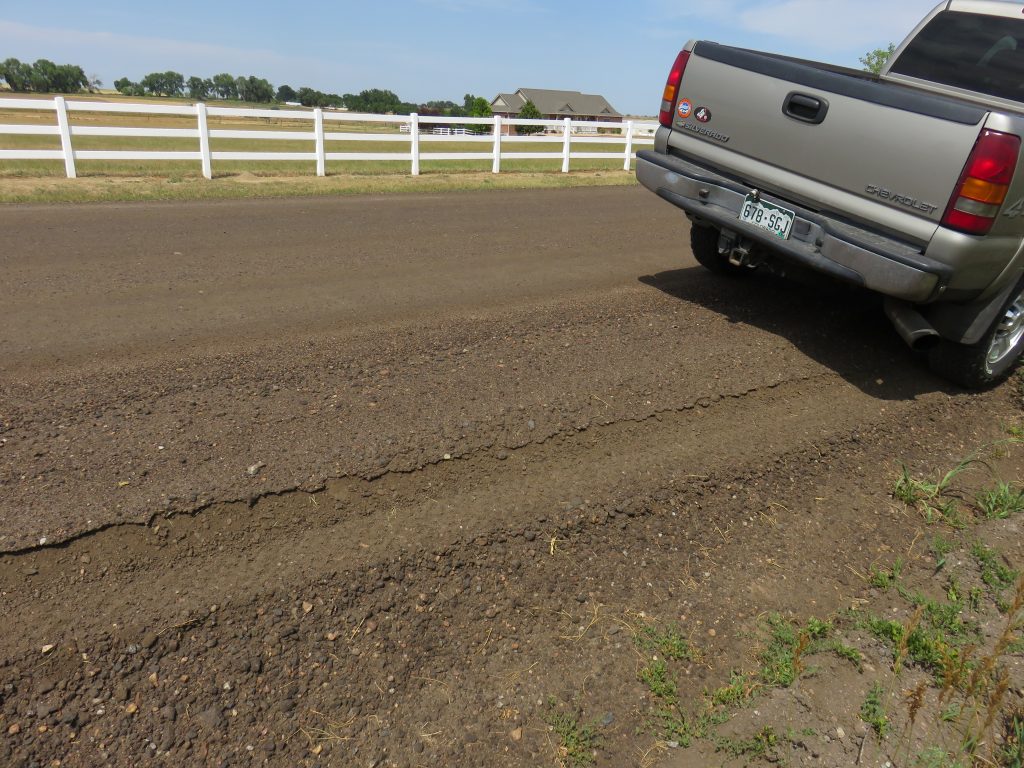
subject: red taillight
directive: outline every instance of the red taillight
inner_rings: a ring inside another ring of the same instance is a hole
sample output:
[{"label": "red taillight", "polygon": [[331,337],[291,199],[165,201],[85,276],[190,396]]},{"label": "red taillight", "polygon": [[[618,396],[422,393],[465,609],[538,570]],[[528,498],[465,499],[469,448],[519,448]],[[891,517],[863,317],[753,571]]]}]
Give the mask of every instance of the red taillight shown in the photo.
[{"label": "red taillight", "polygon": [[679,87],[691,52],[683,50],[679,52],[668,77],[663,95],[659,116],[659,121],[662,126],[671,127],[673,120],[675,102],[678,96]]},{"label": "red taillight", "polygon": [[985,129],[975,145],[962,174],[942,220],[943,225],[969,234],[983,235],[989,232],[995,221],[1004,202],[1014,175],[1020,152],[1021,140],[1018,136]]}]

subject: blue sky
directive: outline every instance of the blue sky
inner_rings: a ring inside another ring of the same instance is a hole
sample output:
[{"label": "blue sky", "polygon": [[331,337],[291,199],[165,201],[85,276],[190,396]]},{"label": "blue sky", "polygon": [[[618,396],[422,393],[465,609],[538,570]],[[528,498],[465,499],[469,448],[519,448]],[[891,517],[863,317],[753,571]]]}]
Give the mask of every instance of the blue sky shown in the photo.
[{"label": "blue sky", "polygon": [[447,99],[459,102],[467,91],[487,98],[522,87],[571,89],[604,94],[621,113],[654,115],[664,80],[676,52],[691,36],[853,66],[865,51],[901,40],[938,0],[635,0],[631,3],[602,0],[395,0],[267,2],[263,0],[180,0],[157,3],[144,0],[102,0],[92,3],[47,0],[44,4],[12,3],[0,9],[0,60],[11,56],[30,61],[40,58],[79,65],[109,85],[123,75],[135,80],[148,72],[170,70],[207,77],[219,72],[266,77],[275,85],[307,86],[341,94],[373,87],[388,88],[408,102]]}]

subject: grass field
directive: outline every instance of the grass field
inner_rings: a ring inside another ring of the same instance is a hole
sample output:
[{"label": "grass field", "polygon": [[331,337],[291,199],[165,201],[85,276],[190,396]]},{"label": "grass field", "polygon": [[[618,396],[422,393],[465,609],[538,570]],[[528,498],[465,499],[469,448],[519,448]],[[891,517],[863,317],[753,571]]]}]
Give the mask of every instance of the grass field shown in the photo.
[{"label": "grass field", "polygon": [[[409,141],[365,140],[334,140],[325,142],[326,152],[394,153],[396,160],[364,161],[327,160],[327,178],[316,178],[314,160],[213,161],[214,181],[202,179],[199,160],[142,161],[128,160],[77,160],[78,180],[67,180],[62,160],[0,160],[0,202],[29,202],[158,199],[189,199],[317,194],[348,194],[455,189],[554,187],[634,183],[632,173],[622,171],[624,145],[612,142],[576,144],[572,151],[608,152],[609,159],[571,161],[572,175],[560,174],[561,159],[502,159],[502,174],[491,175],[491,160],[432,160],[424,155],[440,152],[490,153],[491,142],[456,141],[434,142],[421,136],[421,177],[410,177]],[[297,139],[211,139],[212,151],[259,152],[314,152],[314,141],[298,135],[312,133],[312,121],[281,118],[237,118],[210,116],[209,129],[296,132]],[[196,138],[76,136],[73,145],[79,150],[198,151]],[[196,129],[194,117],[99,113],[74,111],[68,115],[72,126]],[[59,136],[0,134],[0,149],[61,149]],[[0,97],[0,125],[55,125],[54,112],[5,109]],[[406,138],[397,124],[328,121],[327,132],[385,134]],[[542,142],[522,142],[513,137],[502,137],[503,152],[562,152],[561,136]],[[74,100],[141,101],[82,95]],[[190,103],[186,100],[151,99],[152,104]],[[262,106],[231,103],[224,106]]]}]

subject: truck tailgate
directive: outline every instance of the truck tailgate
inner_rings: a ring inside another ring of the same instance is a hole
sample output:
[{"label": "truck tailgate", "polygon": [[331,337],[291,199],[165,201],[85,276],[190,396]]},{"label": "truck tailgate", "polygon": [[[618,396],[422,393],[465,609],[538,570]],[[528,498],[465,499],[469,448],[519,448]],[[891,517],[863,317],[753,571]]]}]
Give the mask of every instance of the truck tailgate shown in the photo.
[{"label": "truck tailgate", "polygon": [[[818,68],[799,62],[702,41],[696,45],[683,77],[669,146],[699,158],[706,142],[731,150],[717,155],[718,162],[740,179],[817,210],[833,208],[852,218],[870,217],[869,209],[886,205],[938,224],[988,113],[980,107],[896,85]],[[799,188],[782,188],[772,171],[779,167],[815,183]],[[830,194],[807,195],[824,187],[834,191]],[[920,235],[920,225],[912,228]]]}]

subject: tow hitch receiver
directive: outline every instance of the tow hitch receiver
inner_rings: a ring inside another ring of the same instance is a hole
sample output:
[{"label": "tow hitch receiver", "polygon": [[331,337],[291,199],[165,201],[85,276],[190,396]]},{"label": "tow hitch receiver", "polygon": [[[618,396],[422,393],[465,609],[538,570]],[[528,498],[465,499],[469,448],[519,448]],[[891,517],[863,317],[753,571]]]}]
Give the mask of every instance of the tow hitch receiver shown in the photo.
[{"label": "tow hitch receiver", "polygon": [[739,267],[756,268],[760,263],[761,259],[757,257],[757,253],[754,242],[748,238],[744,238],[734,232],[723,229],[719,237],[718,248],[720,254],[727,257],[730,264]]}]

